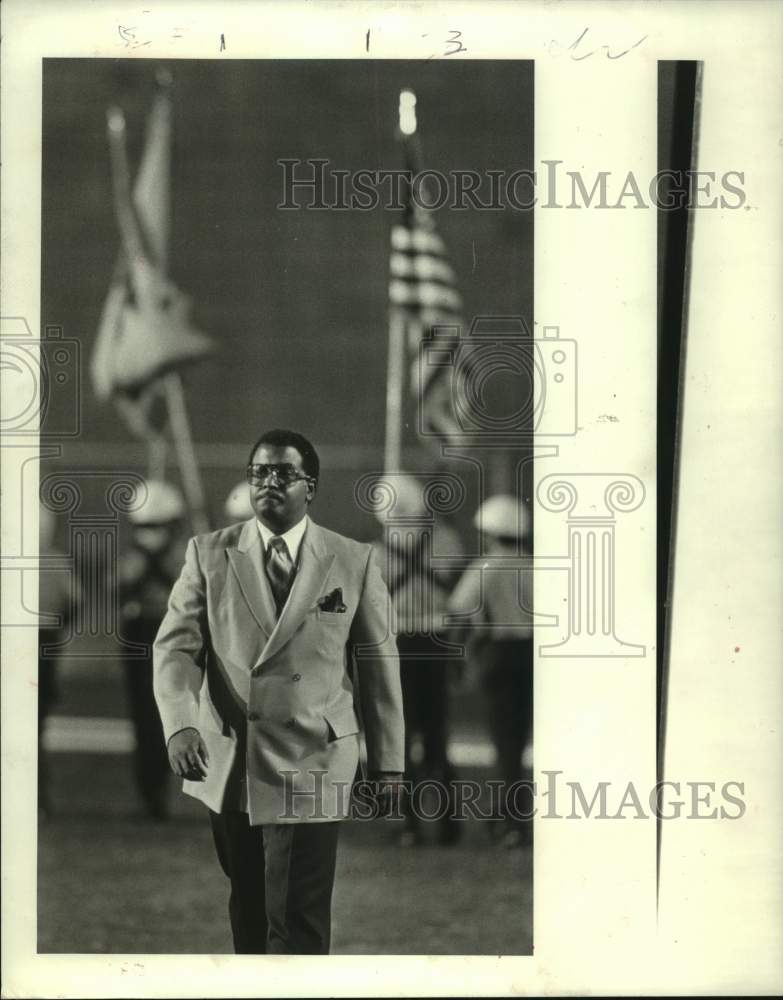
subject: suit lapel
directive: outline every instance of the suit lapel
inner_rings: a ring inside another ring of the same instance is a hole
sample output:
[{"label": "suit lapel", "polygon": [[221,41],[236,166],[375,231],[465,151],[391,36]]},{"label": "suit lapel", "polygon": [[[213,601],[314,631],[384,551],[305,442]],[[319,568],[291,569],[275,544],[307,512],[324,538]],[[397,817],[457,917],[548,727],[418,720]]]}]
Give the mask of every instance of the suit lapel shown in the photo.
[{"label": "suit lapel", "polygon": [[254,618],[269,639],[277,625],[274,603],[263,565],[263,549],[256,522],[253,517],[244,524],[236,549],[227,549],[228,557],[243,596]]},{"label": "suit lapel", "polygon": [[334,559],[334,555],[328,552],[320,528],[310,520],[307,526],[301,546],[298,570],[289,596],[261,657],[261,662],[267,660],[290,639],[299,626],[305,614],[310,610],[321,591]]}]

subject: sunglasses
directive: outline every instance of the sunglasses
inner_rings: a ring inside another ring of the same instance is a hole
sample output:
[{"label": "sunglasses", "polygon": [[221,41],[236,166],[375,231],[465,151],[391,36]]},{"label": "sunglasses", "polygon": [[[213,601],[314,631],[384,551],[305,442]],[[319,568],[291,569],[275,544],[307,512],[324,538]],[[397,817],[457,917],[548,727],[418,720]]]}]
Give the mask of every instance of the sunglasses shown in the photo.
[{"label": "sunglasses", "polygon": [[280,486],[287,487],[298,481],[312,481],[313,477],[303,474],[293,464],[285,463],[281,464],[249,464],[246,469],[246,479],[249,484],[259,486],[263,485],[272,475]]}]

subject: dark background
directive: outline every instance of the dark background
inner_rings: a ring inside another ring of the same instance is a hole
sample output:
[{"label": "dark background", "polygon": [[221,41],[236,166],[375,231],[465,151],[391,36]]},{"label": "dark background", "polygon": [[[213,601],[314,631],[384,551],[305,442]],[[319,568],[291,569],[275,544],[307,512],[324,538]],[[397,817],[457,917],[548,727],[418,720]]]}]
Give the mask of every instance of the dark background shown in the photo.
[{"label": "dark background", "polygon": [[[395,134],[399,89],[414,88],[425,168],[511,171],[533,167],[533,64],[528,62],[290,61],[184,61],[164,64],[174,73],[171,274],[194,301],[194,324],[218,341],[218,354],[185,374],[188,405],[214,527],[220,523],[223,499],[242,473],[248,446],[268,426],[289,426],[311,437],[321,452],[324,472],[314,516],[334,529],[367,539],[378,532],[372,518],[355,508],[351,485],[360,474],[382,468],[385,410],[389,231],[398,214],[392,211],[280,211],[283,173],[278,158],[328,158],[331,169],[398,169],[405,165]],[[61,459],[45,465],[42,473],[92,468],[144,471],[145,453],[109,404],[99,404],[92,391],[87,368],[118,247],[106,133],[106,108],[115,102],[125,110],[132,170],[138,162],[160,62],[144,60],[46,59],[43,65],[42,326],[58,326],[81,346],[80,434],[63,442]],[[519,314],[532,326],[532,212],[457,210],[441,209],[435,217],[456,272],[467,319],[478,314]],[[45,428],[50,432],[69,423],[74,403],[67,392],[54,390]],[[488,471],[493,489],[514,489],[512,455],[500,453]],[[408,431],[405,466],[423,468],[434,461]],[[469,508],[462,515],[468,526],[477,484],[468,481]],[[520,391],[496,379],[496,392]],[[453,469],[471,479],[470,466]]]}]

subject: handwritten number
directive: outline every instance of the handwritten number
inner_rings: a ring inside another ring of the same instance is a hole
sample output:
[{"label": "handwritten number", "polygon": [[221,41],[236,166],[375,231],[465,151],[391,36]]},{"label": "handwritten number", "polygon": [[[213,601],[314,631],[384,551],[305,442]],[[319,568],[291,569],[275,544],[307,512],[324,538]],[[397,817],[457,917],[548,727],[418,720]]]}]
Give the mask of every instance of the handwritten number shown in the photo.
[{"label": "handwritten number", "polygon": [[450,37],[445,40],[445,44],[454,47],[445,51],[444,55],[449,56],[461,52],[469,51],[463,46],[461,40],[462,36],[462,32],[458,30],[450,30],[449,33]]}]

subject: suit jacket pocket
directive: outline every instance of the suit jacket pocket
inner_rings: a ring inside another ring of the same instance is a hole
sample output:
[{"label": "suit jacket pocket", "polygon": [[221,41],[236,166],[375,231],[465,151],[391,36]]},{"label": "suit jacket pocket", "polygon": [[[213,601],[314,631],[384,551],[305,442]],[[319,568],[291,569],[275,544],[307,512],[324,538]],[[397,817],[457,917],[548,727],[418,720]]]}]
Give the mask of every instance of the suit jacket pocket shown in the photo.
[{"label": "suit jacket pocket", "polygon": [[352,704],[348,704],[325,711],[324,716],[328,729],[327,741],[332,742],[343,737],[357,734],[360,727]]},{"label": "suit jacket pocket", "polygon": [[347,612],[342,612],[326,611],[318,607],[316,610],[318,620],[329,625],[345,625],[349,620]]}]

